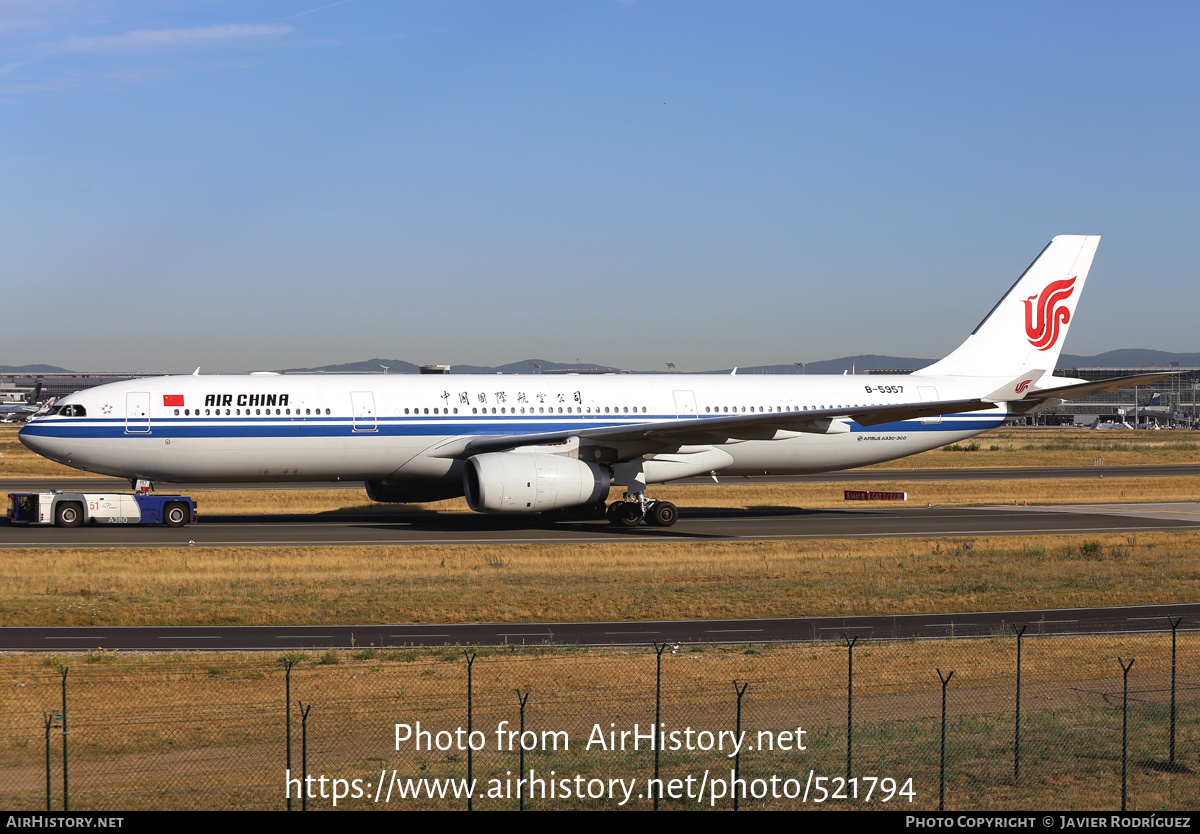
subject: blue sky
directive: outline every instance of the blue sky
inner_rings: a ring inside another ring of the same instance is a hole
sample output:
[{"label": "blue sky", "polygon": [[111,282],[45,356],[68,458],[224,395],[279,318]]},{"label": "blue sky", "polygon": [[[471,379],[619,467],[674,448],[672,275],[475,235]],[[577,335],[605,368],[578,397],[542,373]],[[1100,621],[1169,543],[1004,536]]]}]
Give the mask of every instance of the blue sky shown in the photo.
[{"label": "blue sky", "polygon": [[78,370],[229,371],[335,363],[381,356],[424,362],[497,364],[535,356],[656,370],[671,360],[682,370],[807,361],[861,353],[938,357],[955,348],[1053,234],[1078,232],[1105,236],[1065,350],[1086,355],[1121,346],[1196,352],[1200,294],[1196,280],[1200,6],[1183,3],[732,3],[587,0],[544,2],[95,2],[0,0],[0,273],[5,291],[0,364],[46,362]]}]

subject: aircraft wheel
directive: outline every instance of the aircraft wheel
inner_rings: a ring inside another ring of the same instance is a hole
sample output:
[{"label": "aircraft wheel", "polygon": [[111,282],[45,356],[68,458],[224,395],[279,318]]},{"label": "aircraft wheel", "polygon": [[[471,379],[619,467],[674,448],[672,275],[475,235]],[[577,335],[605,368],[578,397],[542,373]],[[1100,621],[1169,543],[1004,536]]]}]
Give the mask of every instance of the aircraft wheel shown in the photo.
[{"label": "aircraft wheel", "polygon": [[55,525],[59,527],[70,528],[79,526],[83,520],[83,516],[82,509],[79,504],[71,502],[59,503],[55,510]]},{"label": "aircraft wheel", "polygon": [[177,528],[185,526],[189,519],[189,513],[186,506],[180,503],[171,503],[166,506],[164,512],[164,524],[169,527]]},{"label": "aircraft wheel", "polygon": [[585,504],[574,508],[574,514],[576,518],[583,520],[595,520],[605,517],[607,510],[605,503],[602,501],[598,501]]},{"label": "aircraft wheel", "polygon": [[651,526],[666,527],[674,526],[678,518],[678,509],[672,502],[659,501],[654,504],[647,513],[647,521]]},{"label": "aircraft wheel", "polygon": [[642,520],[641,506],[635,502],[620,501],[610,506],[606,514],[610,522],[616,526],[630,528],[638,526]]}]

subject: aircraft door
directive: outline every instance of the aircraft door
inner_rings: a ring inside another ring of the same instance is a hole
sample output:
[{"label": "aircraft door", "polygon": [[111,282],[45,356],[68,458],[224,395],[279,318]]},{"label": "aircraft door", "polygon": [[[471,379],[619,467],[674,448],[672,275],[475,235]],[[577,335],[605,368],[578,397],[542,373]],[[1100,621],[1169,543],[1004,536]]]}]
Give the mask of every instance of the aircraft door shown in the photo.
[{"label": "aircraft door", "polygon": [[678,418],[689,418],[696,417],[697,409],[695,396],[693,391],[673,391],[677,415]]},{"label": "aircraft door", "polygon": [[352,403],[352,410],[353,432],[372,432],[377,431],[377,419],[373,392],[356,391],[351,393]]},{"label": "aircraft door", "polygon": [[150,394],[146,392],[127,392],[125,433],[150,433]]},{"label": "aircraft door", "polygon": [[[918,390],[921,402],[933,402],[938,400],[938,394],[936,388],[931,386],[918,386]],[[934,424],[941,423],[942,419],[941,415],[934,415],[921,418],[921,422],[927,424]]]}]

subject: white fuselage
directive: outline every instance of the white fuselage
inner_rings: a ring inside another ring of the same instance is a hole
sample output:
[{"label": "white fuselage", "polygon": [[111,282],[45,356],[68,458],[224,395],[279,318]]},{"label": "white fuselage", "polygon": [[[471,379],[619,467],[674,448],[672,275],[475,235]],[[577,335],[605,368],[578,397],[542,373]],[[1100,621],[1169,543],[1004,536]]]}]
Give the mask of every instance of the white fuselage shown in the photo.
[{"label": "white fuselage", "polygon": [[[437,456],[438,447],[461,438],[566,431],[769,412],[785,413],[980,397],[993,383],[968,378],[897,375],[612,375],[279,375],[159,377],[108,384],[62,398],[53,413],[32,418],[20,432],[21,441],[40,454],[70,466],[108,475],[168,482],[381,480],[445,485],[462,475],[453,456]],[[999,425],[1006,415],[1004,407],[981,413],[950,414],[865,427],[847,419],[848,431],[829,434],[782,432],[774,439],[727,442],[715,445],[729,457],[719,474],[794,474],[844,469],[894,459],[960,440]]]}]

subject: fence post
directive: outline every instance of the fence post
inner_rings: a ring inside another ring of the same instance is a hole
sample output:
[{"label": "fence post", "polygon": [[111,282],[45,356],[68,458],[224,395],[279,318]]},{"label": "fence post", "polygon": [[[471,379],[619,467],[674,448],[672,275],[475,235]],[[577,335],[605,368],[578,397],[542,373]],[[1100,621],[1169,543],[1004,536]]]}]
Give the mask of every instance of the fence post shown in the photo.
[{"label": "fence post", "polygon": [[[464,650],[468,668],[467,695],[467,785],[471,785],[473,777],[473,749],[471,743],[473,724],[473,665],[477,653]],[[467,798],[467,811],[473,811],[473,790],[469,790]]]},{"label": "fence post", "polygon": [[519,757],[518,788],[519,810],[524,811],[524,791],[522,787],[522,782],[525,772],[525,750],[523,740],[525,729],[526,704],[531,693],[529,692],[522,694],[520,690],[516,690],[517,695],[520,707],[520,752]]},{"label": "fence post", "polygon": [[1122,773],[1121,806],[1122,813],[1127,810],[1127,759],[1128,749],[1127,745],[1128,713],[1128,683],[1129,673],[1135,661],[1132,657],[1127,665],[1122,658],[1117,657],[1123,671],[1123,721],[1122,744]]},{"label": "fence post", "polygon": [[1172,630],[1171,675],[1170,716],[1169,766],[1170,770],[1177,770],[1175,757],[1176,743],[1176,654],[1177,630],[1182,621],[1183,617],[1175,619],[1168,617]]},{"label": "fence post", "polygon": [[62,678],[62,705],[61,714],[63,761],[63,809],[64,813],[69,811],[68,753],[67,702],[67,688],[66,684],[69,668],[65,666],[60,666],[60,671]]},{"label": "fence post", "polygon": [[[737,699],[735,739],[741,739],[742,699],[750,683],[748,681],[740,687],[736,678],[733,683]],[[734,802],[734,811],[739,810],[739,805],[737,787],[740,781],[740,744],[735,755],[733,784],[731,786]]]},{"label": "fence post", "polygon": [[61,719],[61,710],[56,710],[44,711],[45,731],[45,763],[46,785],[46,809],[49,813],[52,809],[52,782],[51,759],[51,730]]},{"label": "fence post", "polygon": [[302,758],[301,795],[302,802],[301,807],[302,812],[307,811],[307,796],[308,792],[307,773],[307,724],[309,712],[311,711],[312,705],[305,707],[302,701],[297,701],[301,711],[302,723]]},{"label": "fence post", "polygon": [[848,651],[847,703],[847,731],[846,754],[846,781],[850,781],[852,775],[853,721],[853,650],[859,638],[855,636],[853,640],[844,632],[843,636],[847,643]]},{"label": "fence post", "polygon": [[1022,672],[1022,640],[1028,625],[1024,625],[1016,632],[1017,640],[1016,686],[1015,728],[1014,743],[1014,784],[1019,783],[1020,767],[1021,690]]},{"label": "fence post", "polygon": [[939,667],[937,671],[942,684],[941,742],[940,749],[940,771],[939,794],[939,811],[945,811],[945,806],[946,742],[946,723],[947,689],[949,683],[954,673],[953,669],[944,677]]},{"label": "fence post", "polygon": [[[660,647],[656,640],[653,644],[656,652],[656,684],[654,732],[656,743],[661,734],[661,692],[662,670],[662,655],[668,644],[664,642]],[[653,798],[653,810],[658,811],[661,792],[660,771],[660,744],[654,743],[654,785],[658,790],[651,790]]]},{"label": "fence post", "polygon": [[[291,710],[290,701],[290,673],[295,662],[294,658],[283,657],[282,662],[285,669],[285,694],[286,716],[286,771],[290,779],[292,764]],[[289,784],[286,800],[286,811],[293,811],[291,791]],[[303,786],[303,773],[301,782]]]}]

